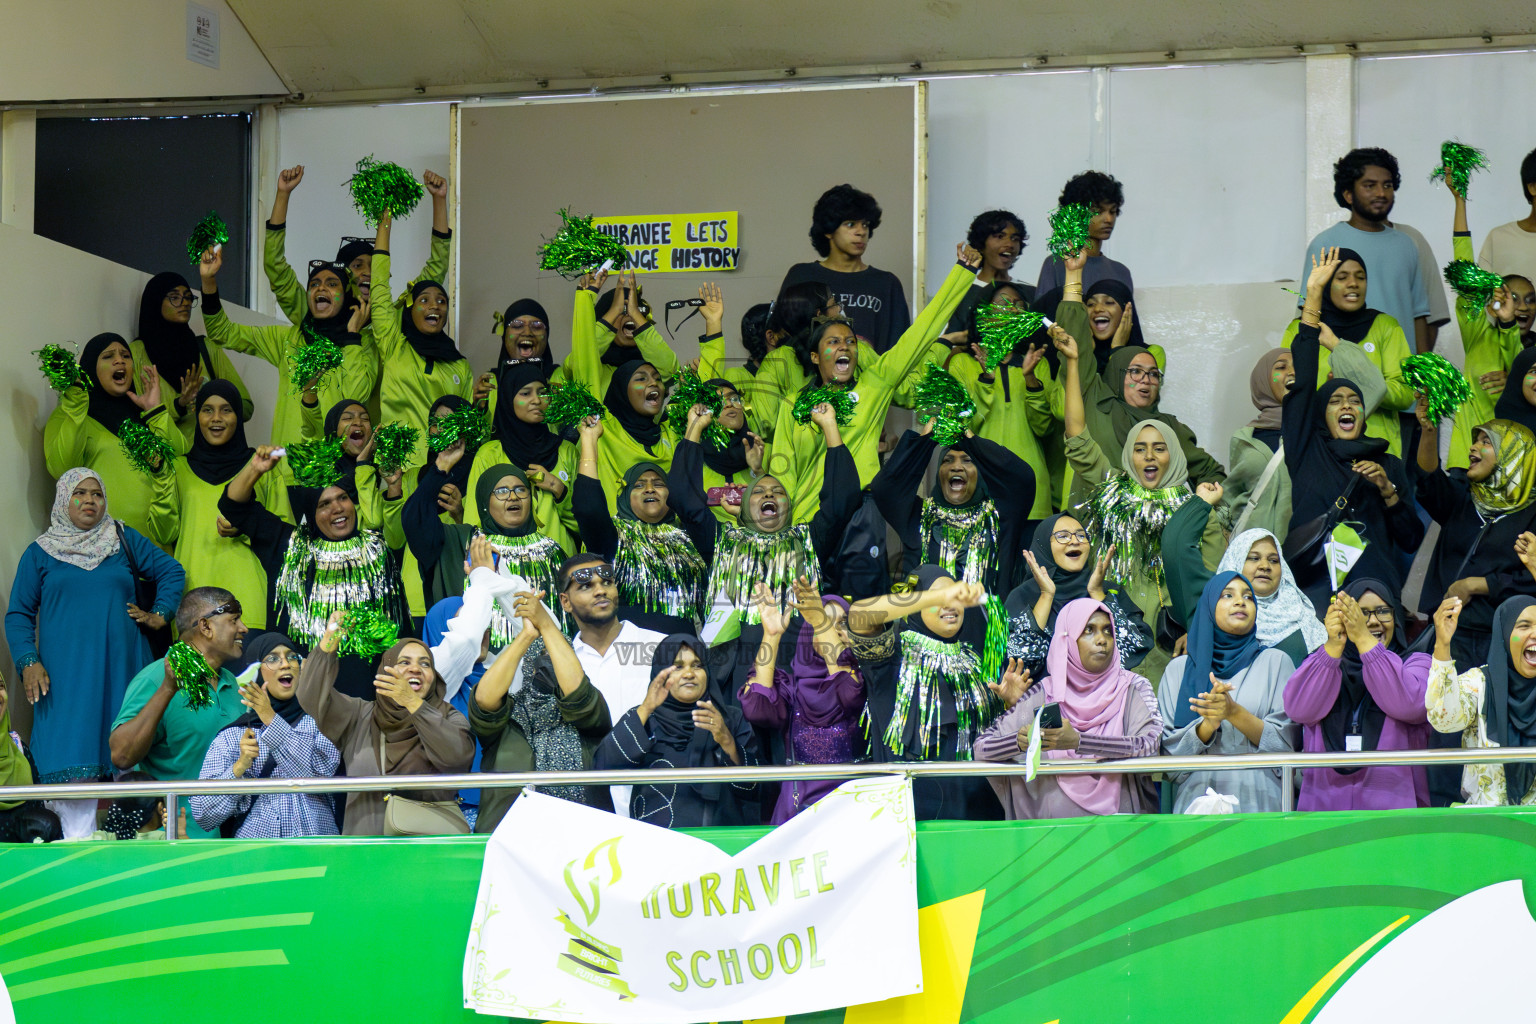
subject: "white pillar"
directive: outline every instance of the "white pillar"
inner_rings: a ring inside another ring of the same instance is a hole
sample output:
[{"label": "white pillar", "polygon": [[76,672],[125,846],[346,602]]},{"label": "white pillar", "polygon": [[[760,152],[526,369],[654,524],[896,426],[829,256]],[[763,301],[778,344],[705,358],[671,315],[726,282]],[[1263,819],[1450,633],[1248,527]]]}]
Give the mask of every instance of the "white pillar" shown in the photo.
[{"label": "white pillar", "polygon": [[1349,53],[1309,53],[1306,57],[1306,235],[1308,240],[1340,218],[1341,210],[1333,196],[1332,165],[1355,145],[1355,58]]},{"label": "white pillar", "polygon": [[0,113],[0,222],[30,232],[34,230],[34,203],[36,156],[36,113],[29,109],[14,109]]}]

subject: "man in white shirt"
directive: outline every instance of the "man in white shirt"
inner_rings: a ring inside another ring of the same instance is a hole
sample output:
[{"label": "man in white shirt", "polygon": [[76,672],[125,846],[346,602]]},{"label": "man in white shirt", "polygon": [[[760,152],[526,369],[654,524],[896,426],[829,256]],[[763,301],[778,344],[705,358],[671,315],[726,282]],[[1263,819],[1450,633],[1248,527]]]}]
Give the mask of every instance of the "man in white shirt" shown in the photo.
[{"label": "man in white shirt", "polygon": [[1504,276],[1519,275],[1530,281],[1536,281],[1536,150],[1532,150],[1523,160],[1520,167],[1522,194],[1525,201],[1530,204],[1530,213],[1525,218],[1500,225],[1490,230],[1480,250],[1478,261],[1484,268]]},{"label": "man in white shirt", "polygon": [[[651,682],[651,660],[664,635],[618,618],[615,568],[598,554],[584,553],[569,557],[560,568],[557,579],[560,604],[579,629],[571,644],[589,681],[604,696],[613,722],[643,701]],[[610,787],[616,812],[629,817],[631,785]]]}]

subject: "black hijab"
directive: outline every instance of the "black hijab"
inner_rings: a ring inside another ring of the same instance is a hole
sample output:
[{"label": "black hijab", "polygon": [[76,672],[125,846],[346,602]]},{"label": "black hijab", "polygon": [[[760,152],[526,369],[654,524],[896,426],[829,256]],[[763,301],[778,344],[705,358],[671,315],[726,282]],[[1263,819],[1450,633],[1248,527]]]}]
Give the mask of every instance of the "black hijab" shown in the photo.
[{"label": "black hijab", "polygon": [[[1485,684],[1482,709],[1488,741],[1502,747],[1536,747],[1536,679],[1526,679],[1515,670],[1509,650],[1509,641],[1519,614],[1536,604],[1536,597],[1521,595],[1506,600],[1495,610],[1485,675]],[[1511,806],[1518,805],[1536,777],[1536,763],[1530,762],[1505,763],[1506,803]]]},{"label": "black hijab", "polygon": [[183,276],[174,272],[156,274],[146,285],[142,294],[138,322],[138,338],[144,345],[147,356],[165,382],[177,389],[187,372],[202,362],[211,378],[214,373],[204,340],[185,323],[174,323],[164,318],[161,307],[166,296],[177,287],[191,288]]},{"label": "black hijab", "polygon": [[[930,490],[931,497],[935,502],[948,508],[969,509],[979,505],[990,497],[979,467],[968,451],[958,445],[950,445],[939,448]],[[971,458],[973,466],[976,470],[976,479],[971,498],[964,503],[956,504],[949,501],[941,484],[941,476],[944,458],[950,451],[959,451]]]},{"label": "black hijab", "polygon": [[[352,406],[362,407],[366,412],[366,404],[361,401],[348,398],[343,398],[332,406],[327,412],[324,422],[323,440],[337,437],[341,417],[346,409]],[[349,476],[354,473],[357,465],[357,458],[344,452],[337,461]],[[344,444],[346,439],[342,439]]]},{"label": "black hijab", "polygon": [[[284,646],[297,653],[302,649],[290,640],[284,633],[274,632],[263,632],[245,643],[244,656],[248,664],[256,666],[258,671],[256,682],[258,686],[263,685],[260,673],[260,662],[278,646]],[[297,726],[306,713],[295,696],[285,700],[271,699],[270,703],[276,715],[292,726]],[[229,729],[263,728],[263,724],[254,710],[249,710],[222,728]]]},{"label": "black hijab", "polygon": [[[291,510],[299,524],[298,528],[306,530],[312,539],[319,539],[323,537],[318,528],[316,521],[317,507],[324,492],[329,487],[310,487],[294,484],[286,488]],[[342,488],[356,505],[359,500],[355,479],[351,474],[347,474],[331,486]],[[355,537],[361,529],[355,514],[353,531],[344,540]]]},{"label": "black hijab", "polygon": [[[526,536],[536,531],[536,525],[532,511],[532,488],[523,469],[511,464],[503,463],[488,467],[477,479],[475,494],[476,505],[480,519],[480,531],[488,535],[519,537]],[[514,529],[505,528],[496,523],[489,510],[488,503],[496,486],[507,476],[515,477],[530,490],[528,513],[522,526]]]},{"label": "black hijab", "polygon": [[1536,365],[1536,348],[1527,348],[1521,350],[1514,358],[1508,373],[1505,386],[1495,406],[1494,417],[1519,423],[1536,432],[1536,409],[1525,398],[1523,392],[1523,381]]},{"label": "black hijab", "polygon": [[411,300],[401,312],[401,329],[409,345],[425,362],[425,374],[430,376],[437,362],[449,363],[462,360],[463,356],[457,349],[453,339],[443,331],[432,334],[423,333],[416,325],[412,313],[415,302],[427,288],[438,288],[446,298],[447,290],[441,283],[430,280],[420,280],[411,287]]},{"label": "black hijab", "polygon": [[[1325,752],[1345,752],[1347,735],[1362,735],[1362,751],[1377,750],[1386,715],[1375,702],[1364,683],[1361,654],[1355,644],[1346,640],[1344,652],[1340,662],[1342,675],[1340,692],[1333,706],[1320,724]],[[1393,595],[1393,588],[1378,580],[1365,578],[1351,582],[1343,591],[1357,601],[1368,592],[1376,595],[1392,609],[1394,620],[1393,636],[1386,649],[1402,658],[1407,652],[1402,636],[1405,623],[1401,609]],[[1360,766],[1334,768],[1340,775],[1350,775],[1360,770]]]},{"label": "black hijab", "polygon": [[306,303],[306,312],[301,322],[301,331],[307,335],[312,332],[326,338],[338,347],[361,344],[361,335],[348,330],[353,304],[361,301],[352,293],[352,276],[344,263],[321,263],[312,264],[306,282],[306,293],[309,286],[319,274],[328,271],[335,273],[341,280],[343,290],[335,313],[325,319],[318,319],[309,311]]},{"label": "black hijab", "polygon": [[197,394],[193,409],[194,416],[198,415],[205,401],[214,396],[222,397],[231,405],[236,418],[236,427],[223,445],[214,446],[206,440],[199,424],[195,425],[193,442],[187,457],[188,467],[204,482],[217,485],[226,483],[244,467],[254,453],[245,436],[242,400],[239,392],[233,383],[220,379],[214,379],[204,384]]},{"label": "black hijab", "polygon": [[[1364,306],[1355,312],[1345,312],[1335,305],[1331,297],[1332,278],[1322,292],[1320,319],[1342,340],[1358,342],[1366,337],[1380,311]],[[1367,284],[1369,273],[1364,260],[1356,251],[1348,248],[1339,248],[1340,267],[1335,270],[1335,276],[1345,261],[1355,261],[1367,272]]]},{"label": "black hijab", "polygon": [[[651,712],[646,725],[656,744],[681,753],[681,762],[674,760],[674,767],[713,767],[719,744],[707,730],[696,727],[691,716],[697,704],[687,704],[677,700],[669,693],[661,705]],[[744,723],[739,710],[725,700],[719,680],[711,665],[708,646],[696,636],[685,633],[667,635],[656,647],[651,666],[652,678],[673,664],[680,650],[685,647],[691,649],[699,659],[707,675],[706,693],[699,700],[707,700],[723,715],[740,748],[745,748]],[[707,802],[719,801],[723,789],[723,783],[691,783],[694,793]]]},{"label": "black hijab", "polygon": [[[467,447],[461,457],[448,473],[448,481],[457,487],[461,494],[467,494],[467,486],[474,459],[479,446]],[[432,402],[428,410],[428,424],[432,422],[438,409],[445,408],[454,414],[470,406],[471,402],[457,395],[450,394],[441,396]],[[435,455],[429,454],[428,462],[417,469],[418,480],[435,461]]]},{"label": "black hijab", "polygon": [[536,360],[504,363],[497,373],[497,401],[493,421],[493,431],[509,461],[525,468],[536,463],[553,472],[559,455],[561,438],[543,423],[529,424],[518,418],[515,411],[515,397],[518,391],[532,383],[549,381],[544,364]]},{"label": "black hijab", "polygon": [[[1092,289],[1085,289],[1083,298],[1102,293],[1114,298],[1123,306],[1132,300],[1131,292],[1120,282],[1108,279],[1093,284]],[[1064,294],[1063,289],[1059,286],[1037,297],[1031,308],[1054,321]],[[1054,379],[1060,379],[1060,356],[1043,328],[1028,340],[1032,344],[1043,345],[1045,349],[1044,360],[1050,367]],[[1106,375],[1110,358],[1116,351],[1108,342],[1102,343],[1095,340],[1095,362],[1100,376]],[[1131,335],[1124,348],[1147,348],[1141,328],[1140,317],[1133,316]],[[1022,346],[1014,351],[1017,364],[1022,366]]]},{"label": "black hijab", "polygon": [[[960,630],[953,637],[943,637],[929,629],[923,621],[920,608],[899,621],[903,629],[916,632],[940,643],[959,643],[972,648],[976,652],[979,659],[984,647],[986,620],[985,606],[965,608]],[[914,592],[927,591],[941,578],[954,579],[954,575],[944,568],[930,563],[919,566],[911,578],[915,581]]]},{"label": "black hijab", "polygon": [[[749,468],[745,448],[745,443],[748,429],[745,423],[742,427],[728,432],[730,439],[725,448],[716,450],[706,437],[701,444],[704,463],[714,472],[728,479]],[[732,382],[721,378],[714,378],[705,382],[717,388],[726,388],[739,397],[740,393]]]},{"label": "black hijab", "polygon": [[628,387],[635,376],[644,366],[653,366],[646,360],[632,358],[616,368],[610,380],[603,399],[604,406],[626,432],[649,452],[654,454],[653,447],[661,441],[661,425],[656,421],[635,410],[629,400]]},{"label": "black hijab", "polygon": [[[624,474],[622,484],[615,498],[615,518],[636,522],[642,522],[632,509],[630,496],[639,479],[645,472],[650,471],[657,473],[665,483],[667,475],[658,465],[648,462],[640,462],[629,467]],[[668,501],[668,514],[661,522],[653,525],[674,524],[678,521],[677,513]]]},{"label": "black hijab", "polygon": [[[96,364],[103,352],[114,342],[123,345],[129,352],[129,391],[136,393],[135,378],[137,367],[133,365],[130,347],[125,339],[114,333],[102,333],[90,339],[81,352],[79,363],[88,385],[88,415],[115,436],[125,421],[140,422],[140,409],[126,394],[115,397],[107,394],[97,375]],[[163,387],[172,385],[163,382]]]},{"label": "black hijab", "polygon": [[[1050,621],[1038,624],[1043,631],[1050,632],[1054,629],[1055,616],[1068,602],[1088,596],[1088,587],[1095,563],[1091,550],[1082,570],[1073,571],[1062,568],[1055,561],[1052,553],[1051,537],[1063,517],[1077,518],[1069,513],[1058,513],[1042,521],[1035,530],[1030,548],[1032,554],[1054,583],[1056,589],[1052,600]],[[1041,594],[1040,588],[1032,573],[1008,595],[1005,605],[1011,618],[1031,613]]]},{"label": "black hijab", "polygon": [[[638,358],[638,345],[621,345],[617,340],[617,331],[614,331],[615,339],[602,354],[600,360],[601,364],[619,368]],[[611,308],[617,293],[617,289],[610,289],[598,298],[595,303],[595,314],[600,322]],[[649,319],[649,305],[641,298],[640,303],[645,316]]]},{"label": "black hijab", "polygon": [[533,362],[542,367],[545,381],[551,378],[556,368],[550,349],[549,338],[550,319],[542,304],[531,298],[524,298],[515,301],[507,307],[503,314],[497,335],[502,347],[497,369],[503,369],[510,365],[515,365],[519,360],[507,352],[505,334],[507,324],[520,317],[533,316],[546,324],[546,341],[544,350]]},{"label": "black hijab", "polygon": [[[1121,281],[1111,278],[1104,278],[1084,288],[1083,293],[1085,302],[1094,295],[1102,294],[1116,301],[1123,309],[1133,303],[1133,294],[1130,288]],[[1131,330],[1125,347],[1148,347],[1143,335],[1140,318],[1133,309]],[[1096,349],[1101,348],[1108,350],[1108,343],[1100,344],[1096,342]]]},{"label": "black hijab", "polygon": [[1317,388],[1317,398],[1315,428],[1323,439],[1324,447],[1346,468],[1356,460],[1378,460],[1388,453],[1388,444],[1386,440],[1362,435],[1355,439],[1334,438],[1328,430],[1326,416],[1328,402],[1334,392],[1346,387],[1363,397],[1363,390],[1350,379],[1335,376]]}]

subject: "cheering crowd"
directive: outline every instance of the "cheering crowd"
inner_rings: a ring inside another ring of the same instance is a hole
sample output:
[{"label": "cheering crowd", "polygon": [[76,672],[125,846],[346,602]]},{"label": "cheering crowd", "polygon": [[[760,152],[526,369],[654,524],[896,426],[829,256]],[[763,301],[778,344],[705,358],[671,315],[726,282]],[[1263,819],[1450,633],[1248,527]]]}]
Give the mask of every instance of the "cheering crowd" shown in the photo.
[{"label": "cheering crowd", "polygon": [[[46,466],[58,482],[49,525],[18,564],[4,628],[33,720],[25,743],[1,708],[0,777],[6,785],[111,779],[238,779],[955,760],[1085,759],[1536,745],[1536,150],[1519,169],[1528,218],[1493,228],[1475,259],[1501,278],[1488,300],[1447,302],[1424,236],[1389,219],[1401,175],[1391,153],[1359,148],[1335,164],[1335,197],[1346,216],[1308,245],[1297,316],[1249,375],[1254,418],[1213,454],[1160,402],[1179,383],[1180,339],[1145,336],[1135,314],[1132,270],[1105,253],[1126,201],[1119,181],[1091,170],[1066,182],[1059,203],[1089,211],[1087,244],[1025,273],[1026,224],[1005,209],[978,214],[936,294],[912,316],[897,276],[865,262],[882,217],[875,197],[841,184],[815,201],[808,238],[820,259],[790,267],[779,292],[739,316],[744,363],[725,357],[726,287],[700,287],[698,358],[674,352],[637,276],[590,265],[575,283],[571,337],[551,338],[547,310],[528,297],[504,308],[496,366],[473,368],[449,335],[447,182],[423,173],[433,217],[430,259],[407,283],[390,264],[391,217],[298,275],[285,256],[285,222],[304,167],[283,170],[265,236],[265,272],[289,325],[244,326],[220,307],[221,248],[203,251],[196,282],[163,272],[144,287],[135,339],[101,333],[83,345],[44,432]],[[919,778],[913,790],[919,818],[1030,819],[1133,812],[1276,811],[1293,785],[1300,811],[1536,803],[1536,764],[1437,769],[1382,767],[1185,773]],[[154,836],[422,835],[494,830],[519,791],[438,789],[377,793],[194,797],[174,810],[149,799],[0,802],[0,841]],[[784,822],[837,785],[831,782],[540,786],[541,792],[669,827]],[[1448,411],[1404,364],[1455,319],[1471,394]],[[267,444],[246,436],[254,405],[229,351],[271,364],[279,385]],[[1474,260],[1464,186],[1446,174],[1453,253]],[[1031,323],[1010,351],[995,352],[991,324]],[[1415,608],[1403,605],[1410,567],[1426,548]],[[198,301],[206,337],[188,325]]]}]

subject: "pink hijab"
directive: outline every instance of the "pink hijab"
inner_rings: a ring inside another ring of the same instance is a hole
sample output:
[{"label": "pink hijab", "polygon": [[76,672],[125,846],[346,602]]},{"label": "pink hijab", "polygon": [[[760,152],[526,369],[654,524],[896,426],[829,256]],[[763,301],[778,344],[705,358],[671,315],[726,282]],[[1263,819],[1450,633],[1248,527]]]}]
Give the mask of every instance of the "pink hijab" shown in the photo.
[{"label": "pink hijab", "polygon": [[[1135,673],[1122,668],[1117,645],[1108,665],[1100,674],[1089,674],[1081,664],[1077,643],[1091,617],[1100,611],[1114,619],[1104,603],[1081,597],[1066,604],[1059,613],[1046,661],[1048,675],[1041,685],[1047,702],[1060,702],[1063,717],[1082,735],[1122,735],[1125,705]],[[1088,814],[1105,815],[1118,812],[1122,782],[1120,775],[1065,775],[1055,777],[1063,792]],[[1086,756],[1074,751],[1046,751],[1047,758],[1079,758]]]}]

